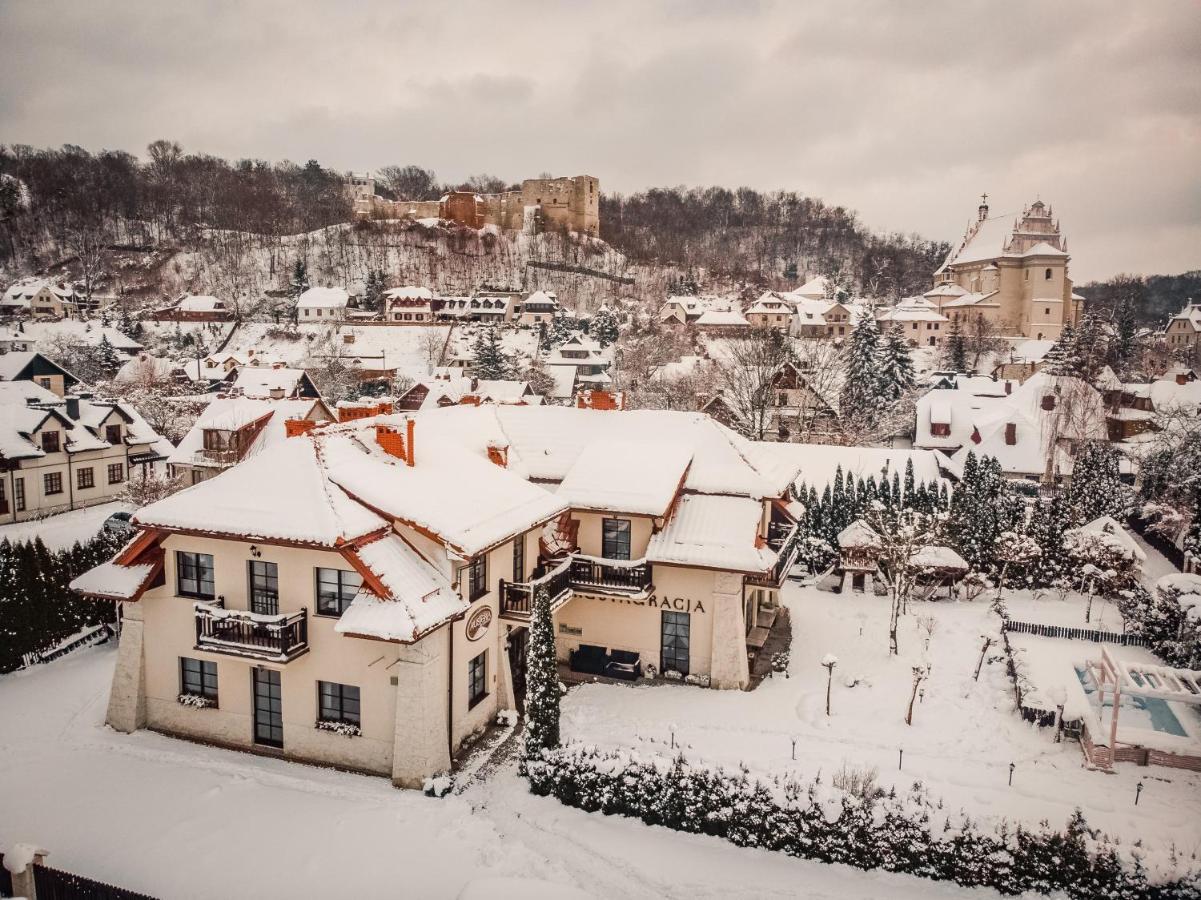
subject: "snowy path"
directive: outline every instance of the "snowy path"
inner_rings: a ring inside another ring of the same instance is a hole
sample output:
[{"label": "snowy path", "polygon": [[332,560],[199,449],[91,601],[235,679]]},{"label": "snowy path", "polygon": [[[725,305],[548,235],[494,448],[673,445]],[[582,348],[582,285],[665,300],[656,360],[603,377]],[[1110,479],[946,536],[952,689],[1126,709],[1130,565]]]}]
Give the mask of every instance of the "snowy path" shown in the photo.
[{"label": "snowy path", "polygon": [[1180,571],[1175,565],[1147,542],[1142,536],[1132,529],[1128,532],[1146,555],[1146,560],[1143,567],[1143,580],[1149,590],[1153,590],[1157,580],[1165,575],[1176,574]]},{"label": "snowy path", "polygon": [[480,878],[537,879],[571,887],[597,898],[807,897],[833,900],[988,897],[997,895],[913,878],[812,863],[647,826],[632,820],[584,813],[529,794],[511,763],[502,765],[488,781],[440,801],[392,788],[386,781],[194,745],[146,732],[126,737],[102,726],[115,650],[108,646],[79,652],[59,662],[0,679],[0,848],[22,840],[39,843],[51,850],[50,864],[165,898],[331,896],[452,898]]}]

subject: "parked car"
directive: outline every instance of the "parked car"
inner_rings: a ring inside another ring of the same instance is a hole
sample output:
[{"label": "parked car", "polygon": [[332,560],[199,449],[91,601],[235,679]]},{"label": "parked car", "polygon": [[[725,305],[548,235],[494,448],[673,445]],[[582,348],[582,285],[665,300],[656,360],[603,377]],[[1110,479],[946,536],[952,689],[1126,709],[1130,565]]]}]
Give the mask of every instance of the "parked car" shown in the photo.
[{"label": "parked car", "polygon": [[119,511],[110,515],[104,522],[102,526],[102,530],[111,534],[123,534],[132,531],[133,527],[131,523],[132,513],[124,511]]}]

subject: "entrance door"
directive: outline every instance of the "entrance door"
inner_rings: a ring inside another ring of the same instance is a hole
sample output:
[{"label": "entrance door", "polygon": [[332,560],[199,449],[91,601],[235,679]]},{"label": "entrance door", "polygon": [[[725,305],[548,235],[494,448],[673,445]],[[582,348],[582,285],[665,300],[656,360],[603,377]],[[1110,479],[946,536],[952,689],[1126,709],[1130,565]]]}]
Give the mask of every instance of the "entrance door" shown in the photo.
[{"label": "entrance door", "polygon": [[514,697],[520,712],[524,712],[524,702],[526,687],[527,653],[528,649],[528,628],[519,628],[508,634],[508,656],[513,685]]},{"label": "entrance door", "polygon": [[663,611],[661,627],[661,671],[676,671],[683,675],[689,674],[690,614],[681,612]]},{"label": "entrance door", "polygon": [[256,667],[252,672],[254,700],[254,739],[256,744],[279,748],[283,746],[282,698],[279,672]]}]

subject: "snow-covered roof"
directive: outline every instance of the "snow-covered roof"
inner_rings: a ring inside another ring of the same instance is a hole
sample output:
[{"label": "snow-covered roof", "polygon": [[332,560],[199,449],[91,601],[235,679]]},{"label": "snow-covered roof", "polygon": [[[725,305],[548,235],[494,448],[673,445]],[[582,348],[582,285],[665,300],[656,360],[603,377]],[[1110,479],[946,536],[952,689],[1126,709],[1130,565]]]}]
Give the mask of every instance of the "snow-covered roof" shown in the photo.
[{"label": "snow-covered roof", "polygon": [[957,297],[969,293],[965,288],[955,283],[944,283],[924,293],[924,297]]},{"label": "snow-covered roof", "polygon": [[291,397],[300,392],[306,374],[304,369],[239,366],[230,382],[231,388],[249,398],[266,399],[271,397],[272,391],[283,391],[284,397]]},{"label": "snow-covered roof", "polygon": [[741,313],[733,310],[715,310],[709,309],[702,313],[695,323],[699,326],[727,327],[750,326],[748,322]]},{"label": "snow-covered roof", "polygon": [[930,307],[915,305],[901,305],[876,309],[876,320],[883,322],[947,322],[947,318]]},{"label": "snow-covered roof", "polygon": [[203,410],[190,430],[169,455],[167,461],[172,464],[193,464],[204,447],[204,434],[206,430],[235,431],[269,416],[265,426],[257,433],[249,446],[241,449],[243,461],[286,440],[286,420],[304,418],[316,421],[330,421],[334,418],[323,401],[305,398],[276,400],[244,397],[214,397]]},{"label": "snow-covered roof", "polygon": [[431,300],[434,298],[434,293],[430,288],[414,286],[403,286],[384,291],[384,295],[390,299]]},{"label": "snow-covered roof", "polygon": [[977,292],[964,294],[944,303],[942,309],[977,306],[987,306],[1000,304],[997,299],[998,291],[994,290],[986,293]]},{"label": "snow-covered roof", "polygon": [[1024,257],[1042,256],[1067,257],[1067,253],[1059,249],[1044,241],[1037,243],[1021,254]]},{"label": "snow-covered roof", "polygon": [[284,442],[229,468],[219,474],[137,511],[135,522],[149,526],[201,532],[207,534],[294,541],[331,547],[363,536],[386,526],[387,522],[331,484],[314,440],[295,438]]},{"label": "snow-covered roof", "polygon": [[762,503],[748,498],[691,494],[682,496],[670,519],[661,530],[652,536],[645,555],[649,562],[698,566],[757,573],[769,571],[776,561],[776,554],[757,539],[758,529],[763,513]]},{"label": "snow-covered roof", "polygon": [[118,564],[114,561],[107,561],[83,573],[70,582],[70,589],[89,596],[117,600],[128,600],[140,594],[153,575],[155,567],[152,563],[140,563],[126,566]]},{"label": "snow-covered roof", "polygon": [[1176,411],[1191,411],[1196,412],[1201,405],[1201,380],[1188,381],[1184,384],[1178,384],[1174,378],[1160,378],[1149,385],[1149,395],[1155,410],[1159,412]]},{"label": "snow-covered roof", "polygon": [[817,276],[790,292],[799,296],[817,299],[825,297],[827,292],[827,280],[822,276]]},{"label": "snow-covered roof", "polygon": [[745,310],[745,314],[775,314],[790,313],[794,310],[792,304],[773,292],[768,291],[759,296],[755,302]]},{"label": "snow-covered roof", "polygon": [[70,286],[46,278],[31,277],[21,279],[9,286],[0,300],[0,306],[15,306],[28,308],[34,296],[44,288],[48,289],[58,298],[62,300],[71,300],[74,296],[74,291]]},{"label": "snow-covered roof", "polygon": [[366,543],[352,552],[369,569],[388,592],[388,596],[380,597],[364,586],[334,626],[337,633],[408,643],[415,641],[433,628],[465,611],[469,604],[455,590],[450,581],[396,534],[390,534],[380,539]]},{"label": "snow-covered roof", "polygon": [[319,308],[344,309],[349,301],[349,294],[344,288],[330,287],[311,287],[300,295],[297,300],[297,308]]},{"label": "snow-covered roof", "polygon": [[890,479],[895,471],[903,478],[908,463],[913,462],[915,483],[937,483],[941,476],[939,464],[941,454],[934,450],[918,449],[902,449],[775,442],[754,443],[752,458],[758,461],[764,461],[769,458],[797,467],[796,484],[813,488],[820,494],[827,485],[834,485],[837,469],[841,466],[844,476],[856,479],[874,477],[878,483],[883,475]]},{"label": "snow-covered roof", "polygon": [[214,296],[206,295],[192,295],[188,294],[181,298],[176,305],[176,308],[183,312],[216,312],[225,310],[225,303]]},{"label": "snow-covered roof", "polygon": [[1017,342],[1010,351],[1007,362],[1032,364],[1042,362],[1046,355],[1056,343],[1054,340],[1029,339]]},{"label": "snow-covered roof", "polygon": [[952,548],[940,545],[928,545],[920,548],[913,552],[910,558],[911,565],[919,568],[942,569],[967,572],[970,568],[964,559]]},{"label": "snow-covered roof", "polygon": [[881,539],[879,534],[861,519],[857,519],[837,534],[837,542],[840,548],[877,548],[881,546]]},{"label": "snow-covered roof", "polygon": [[637,442],[614,439],[603,439],[584,447],[558,487],[557,495],[573,508],[657,516],[664,515],[682,484],[692,459],[692,450],[686,444],[661,442]]}]

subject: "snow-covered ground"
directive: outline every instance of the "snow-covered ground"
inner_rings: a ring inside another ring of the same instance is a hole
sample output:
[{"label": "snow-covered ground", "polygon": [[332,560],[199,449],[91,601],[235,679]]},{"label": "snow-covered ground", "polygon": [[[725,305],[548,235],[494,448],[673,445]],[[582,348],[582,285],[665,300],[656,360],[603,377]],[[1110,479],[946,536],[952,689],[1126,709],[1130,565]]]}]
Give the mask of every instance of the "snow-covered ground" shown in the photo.
[{"label": "snow-covered ground", "polygon": [[131,506],[117,501],[68,512],[42,519],[0,526],[0,540],[5,538],[14,543],[40,537],[49,550],[62,550],[70,548],[77,541],[83,543],[94,537],[108,517],[118,511],[131,511]]},{"label": "snow-covered ground", "polygon": [[[251,350],[294,366],[301,366],[310,352],[321,356],[335,352],[345,356],[362,358],[365,368],[398,368],[414,377],[426,375],[430,368],[430,355],[425,344],[437,337],[444,346],[451,326],[358,325],[344,324],[334,328],[330,324],[301,323],[292,333],[300,336],[294,339],[272,336],[271,332],[282,333],[276,326],[266,323],[248,323],[240,327],[225,348],[225,352],[245,354]],[[348,335],[353,339],[350,343],[345,342]]]},{"label": "snow-covered ground", "polygon": [[[311,897],[532,898],[544,896],[606,898],[806,898],[842,900],[996,897],[991,891],[967,890],[950,884],[803,861],[765,851],[736,848],[717,839],[648,827],[633,820],[585,813],[529,794],[511,762],[463,792],[439,800],[392,788],[387,781],[196,745],[146,732],[121,735],[102,726],[115,651],[110,645],[79,652],[57,662],[0,679],[0,848],[31,841],[50,850],[49,864],[164,898],[235,897],[282,898]],[[641,713],[643,696],[660,695],[673,712],[665,721],[689,722],[679,708],[702,710],[711,701],[756,703],[756,694],[722,694],[675,686],[637,691],[614,689],[612,699],[631,704],[631,722]],[[589,686],[567,704],[576,720],[585,702],[599,695]],[[1141,809],[1162,810],[1146,792]]]},{"label": "snow-covered ground", "polygon": [[[670,751],[671,735],[692,759],[772,773],[790,771],[810,777],[820,771],[826,779],[843,768],[877,769],[880,785],[906,789],[917,779],[948,805],[978,819],[999,816],[1035,825],[1042,819],[1061,826],[1078,806],[1092,825],[1128,841],[1141,836],[1164,866],[1169,844],[1201,855],[1201,774],[1169,769],[1120,766],[1113,775],[1086,770],[1077,742],[1054,743],[1053,729],[1039,729],[1020,718],[1000,653],[994,647],[977,683],[973,678],[985,634],[996,632],[987,602],[913,604],[901,621],[898,657],[888,657],[887,598],[829,593],[792,585],[784,590],[794,626],[789,679],[777,675],[749,694],[718,692],[684,686],[622,686],[587,684],[572,692],[564,702],[564,737],[604,746]],[[913,683],[912,668],[921,662],[931,666],[910,727],[903,722]],[[828,654],[836,655],[830,718],[825,715],[826,670],[820,662]],[[1115,657],[1146,656],[1147,650],[1107,645]],[[928,653],[922,619],[934,622]],[[1139,805],[1133,806],[1138,781],[1146,781]],[[1007,786],[1010,762],[1016,765],[1012,787]],[[792,738],[796,737],[796,760],[792,759]]]}]

